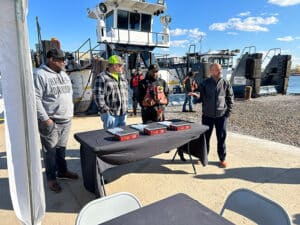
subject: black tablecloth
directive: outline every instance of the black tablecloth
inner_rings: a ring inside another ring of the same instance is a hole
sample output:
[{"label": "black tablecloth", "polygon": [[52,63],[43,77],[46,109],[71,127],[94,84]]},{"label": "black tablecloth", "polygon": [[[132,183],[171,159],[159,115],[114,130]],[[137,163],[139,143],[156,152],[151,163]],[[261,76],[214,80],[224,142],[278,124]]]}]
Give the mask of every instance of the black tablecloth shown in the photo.
[{"label": "black tablecloth", "polygon": [[98,130],[80,133],[76,133],[74,136],[77,141],[81,144],[80,150],[81,158],[81,162],[84,184],[89,191],[94,192],[95,184],[94,185],[96,174],[96,155],[97,157],[97,164],[101,174],[102,173],[109,168],[119,165],[125,164],[154,156],[181,146],[181,148],[186,150],[186,144],[190,142],[190,151],[192,155],[199,158],[203,166],[207,165],[207,151],[204,133],[209,127],[191,122],[191,129],[179,131],[167,131],[166,133],[152,136],[141,134],[139,138],[126,141],[118,141],[113,138],[113,135],[104,130]]},{"label": "black tablecloth", "polygon": [[159,201],[126,214],[103,223],[101,225],[165,225],[234,225],[227,220],[206,207],[195,200],[184,194],[177,194],[170,197]]}]

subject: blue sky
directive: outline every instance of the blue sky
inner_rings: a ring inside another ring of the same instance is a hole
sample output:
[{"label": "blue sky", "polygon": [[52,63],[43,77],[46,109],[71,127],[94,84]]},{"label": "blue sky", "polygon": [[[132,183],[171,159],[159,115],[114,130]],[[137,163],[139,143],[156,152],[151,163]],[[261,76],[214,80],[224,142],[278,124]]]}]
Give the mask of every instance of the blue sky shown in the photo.
[{"label": "blue sky", "polygon": [[[212,1],[190,0],[182,1],[176,0],[167,0],[167,13],[173,18],[170,24],[171,38],[171,47],[168,49],[156,49],[155,52],[160,53],[181,56],[187,52],[190,44],[196,44],[196,51],[203,51],[225,49],[242,49],[247,46],[255,46],[257,52],[265,53],[272,48],[281,48],[281,54],[292,54],[293,66],[300,65],[300,31],[299,27],[300,17],[300,0],[224,0]],[[29,32],[30,46],[33,50],[37,41],[36,16],[38,17],[41,28],[42,39],[50,40],[52,36],[60,40],[63,50],[68,51],[75,51],[86,39],[91,38],[93,45],[96,45],[96,21],[87,17],[87,8],[93,8],[101,1],[91,0],[53,0],[49,1],[33,0],[28,0],[28,15],[27,20]],[[155,24],[156,31],[162,30],[158,24]]]}]

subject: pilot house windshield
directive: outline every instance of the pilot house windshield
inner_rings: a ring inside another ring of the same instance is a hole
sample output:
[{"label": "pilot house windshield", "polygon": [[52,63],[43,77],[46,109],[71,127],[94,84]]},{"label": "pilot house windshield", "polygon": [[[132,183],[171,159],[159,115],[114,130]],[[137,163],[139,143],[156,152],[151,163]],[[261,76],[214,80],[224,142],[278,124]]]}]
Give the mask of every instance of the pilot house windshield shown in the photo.
[{"label": "pilot house windshield", "polygon": [[144,14],[138,13],[130,12],[123,10],[118,10],[117,13],[117,28],[120,29],[127,29],[136,31],[149,32],[151,31],[151,15]]}]

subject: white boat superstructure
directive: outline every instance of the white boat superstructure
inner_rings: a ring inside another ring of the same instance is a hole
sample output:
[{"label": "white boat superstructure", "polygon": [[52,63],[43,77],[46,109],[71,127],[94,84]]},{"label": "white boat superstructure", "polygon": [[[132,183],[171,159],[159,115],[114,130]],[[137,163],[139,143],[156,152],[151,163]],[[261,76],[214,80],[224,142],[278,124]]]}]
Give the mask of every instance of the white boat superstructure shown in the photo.
[{"label": "white boat superstructure", "polygon": [[199,54],[197,57],[199,58],[199,62],[208,63],[217,63],[221,65],[222,67],[222,74],[224,78],[230,81],[234,66],[234,61],[233,57],[237,55],[235,54],[240,52],[239,51],[238,49],[234,50],[230,50],[226,49],[227,50],[218,50],[210,51],[203,53]]},{"label": "white boat superstructure", "polygon": [[158,33],[152,31],[153,20],[153,16],[158,16],[164,13],[166,9],[166,5],[164,0],[158,0],[157,4],[145,2],[145,0],[107,0],[100,3],[93,9],[88,9],[88,16],[93,19],[97,19],[97,42],[102,43],[119,44],[155,47],[159,47],[166,48],[170,46],[170,32],[168,26],[171,20],[170,16],[166,15],[160,17],[160,21],[163,25],[163,31]]}]

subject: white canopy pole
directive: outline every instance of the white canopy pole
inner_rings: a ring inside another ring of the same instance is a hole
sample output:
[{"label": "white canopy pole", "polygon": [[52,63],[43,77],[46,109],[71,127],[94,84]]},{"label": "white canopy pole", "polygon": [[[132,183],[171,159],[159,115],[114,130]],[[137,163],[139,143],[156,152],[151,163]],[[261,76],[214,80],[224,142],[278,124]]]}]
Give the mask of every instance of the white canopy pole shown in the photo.
[{"label": "white canopy pole", "polygon": [[6,143],[7,160],[9,179],[10,192],[14,210],[18,218],[22,224],[31,225],[39,225],[45,213],[45,198],[42,173],[39,143],[39,137],[37,125],[37,118],[35,102],[35,95],[28,37],[27,23],[26,19],[27,11],[27,0],[0,0],[0,7],[0,69],[2,77],[3,94],[5,106],[5,121]]}]

